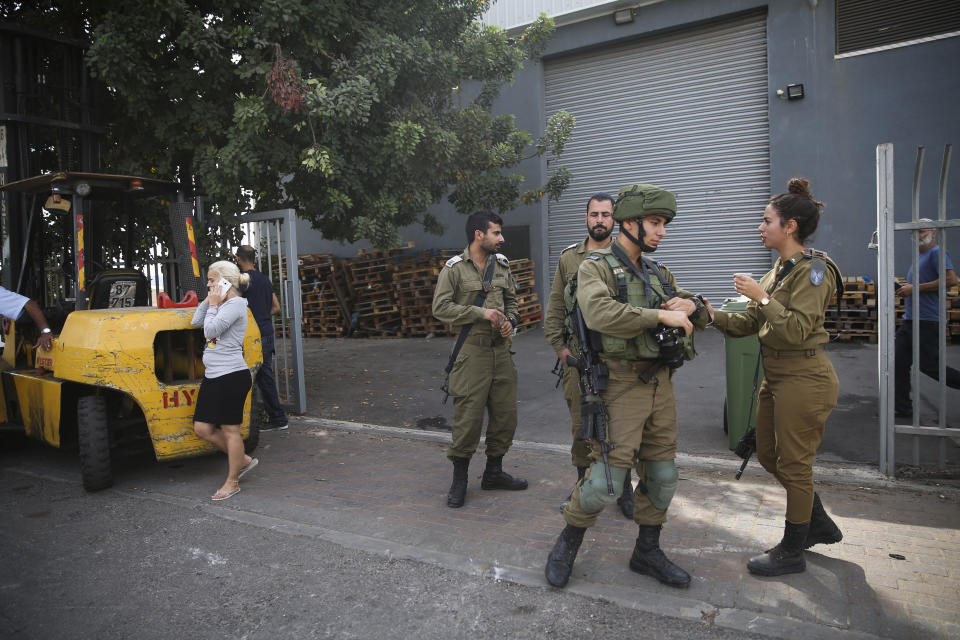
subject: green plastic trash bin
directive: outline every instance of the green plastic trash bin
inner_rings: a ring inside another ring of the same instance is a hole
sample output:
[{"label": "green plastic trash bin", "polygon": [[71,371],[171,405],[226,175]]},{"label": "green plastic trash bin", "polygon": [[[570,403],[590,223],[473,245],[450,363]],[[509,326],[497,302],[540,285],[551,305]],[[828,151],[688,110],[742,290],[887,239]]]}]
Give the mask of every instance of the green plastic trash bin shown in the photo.
[{"label": "green plastic trash bin", "polygon": [[[734,450],[743,434],[756,425],[756,396],[753,392],[754,379],[756,374],[757,392],[763,377],[763,366],[758,361],[760,346],[756,334],[745,337],[737,338],[725,337],[725,355],[726,397],[724,403],[724,429],[728,436],[730,449]],[[748,300],[744,298],[728,298],[724,302],[720,310],[733,313],[745,311]]]}]

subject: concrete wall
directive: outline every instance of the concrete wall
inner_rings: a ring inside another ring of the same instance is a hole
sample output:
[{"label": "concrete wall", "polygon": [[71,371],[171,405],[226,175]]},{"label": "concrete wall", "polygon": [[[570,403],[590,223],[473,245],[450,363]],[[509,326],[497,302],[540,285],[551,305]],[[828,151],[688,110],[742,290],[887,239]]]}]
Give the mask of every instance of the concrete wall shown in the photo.
[{"label": "concrete wall", "polygon": [[[827,204],[819,231],[810,244],[833,255],[846,275],[876,275],[876,253],[865,248],[875,224],[875,146],[884,142],[895,143],[895,197],[897,220],[909,220],[916,145],[928,147],[920,215],[935,218],[937,185],[944,142],[960,143],[960,118],[956,116],[960,102],[960,38],[955,37],[842,59],[834,59],[835,0],[778,0],[771,2],[743,0],[669,0],[639,9],[634,23],[618,26],[607,16],[561,27],[548,47],[547,56],[575,55],[579,49],[595,48],[708,22],[747,11],[767,11],[768,36],[771,193],[781,193],[791,175],[803,175],[811,179],[814,195]],[[540,135],[544,121],[542,65],[530,63],[496,104],[497,111],[515,113],[518,125]],[[414,240],[418,247],[463,246],[463,219],[442,203],[436,209],[446,223],[447,233],[439,238],[415,229],[403,229],[404,238]],[[540,266],[544,266],[546,204],[522,208],[505,215],[505,225],[531,225],[532,255]],[[954,216],[960,203],[960,158],[956,158],[948,195],[948,217]],[[545,164],[533,159],[520,168],[530,186],[542,183]],[[897,244],[897,274],[905,274],[909,259],[909,238],[902,232]],[[806,98],[787,102],[775,94],[789,83],[803,83]],[[332,249],[305,233],[301,237],[301,252]],[[541,288],[549,282],[549,274],[541,272],[537,281]],[[333,252],[354,256],[355,248],[347,246]]]}]

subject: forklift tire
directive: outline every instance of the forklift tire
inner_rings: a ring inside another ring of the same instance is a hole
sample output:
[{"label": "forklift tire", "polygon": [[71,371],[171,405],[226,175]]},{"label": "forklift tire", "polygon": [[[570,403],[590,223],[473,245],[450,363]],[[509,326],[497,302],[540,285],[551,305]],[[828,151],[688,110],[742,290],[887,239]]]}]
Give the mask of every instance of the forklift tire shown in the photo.
[{"label": "forklift tire", "polygon": [[251,413],[248,436],[244,443],[245,453],[249,455],[256,449],[259,443],[260,431],[260,427],[263,421],[265,414],[261,403],[257,400],[255,396],[251,404]]},{"label": "forklift tire", "polygon": [[105,397],[92,395],[79,398],[77,406],[79,451],[82,480],[84,488],[89,492],[97,491],[110,487],[113,483],[110,452],[110,442]]}]

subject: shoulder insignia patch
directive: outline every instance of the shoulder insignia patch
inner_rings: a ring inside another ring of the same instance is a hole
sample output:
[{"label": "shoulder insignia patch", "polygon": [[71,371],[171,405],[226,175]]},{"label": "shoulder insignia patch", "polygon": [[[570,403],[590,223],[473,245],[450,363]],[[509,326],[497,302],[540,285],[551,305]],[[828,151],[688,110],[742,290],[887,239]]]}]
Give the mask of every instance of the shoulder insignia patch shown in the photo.
[{"label": "shoulder insignia patch", "polygon": [[509,267],[509,260],[505,255],[498,253],[496,254],[495,254],[497,259],[499,263],[505,267]]},{"label": "shoulder insignia patch", "polygon": [[815,286],[821,285],[824,279],[827,266],[823,258],[824,257],[817,256],[812,258],[810,273],[810,281]]},{"label": "shoulder insignia patch", "polygon": [[597,260],[601,259],[601,256],[592,254],[586,257],[586,260]]},{"label": "shoulder insignia patch", "polygon": [[445,264],[446,267],[452,267],[459,262],[463,260],[463,258],[460,254],[449,259]]}]

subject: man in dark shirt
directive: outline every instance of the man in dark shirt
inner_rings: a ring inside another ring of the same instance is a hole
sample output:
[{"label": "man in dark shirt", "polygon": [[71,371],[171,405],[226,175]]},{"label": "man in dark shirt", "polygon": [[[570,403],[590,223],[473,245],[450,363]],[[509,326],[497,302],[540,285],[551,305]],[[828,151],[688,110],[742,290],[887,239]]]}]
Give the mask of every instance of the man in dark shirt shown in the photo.
[{"label": "man in dark shirt", "polygon": [[[920,371],[934,379],[939,380],[939,333],[944,330],[939,323],[939,268],[940,246],[936,243],[937,229],[928,227],[919,233],[919,258],[918,265],[919,277],[915,278],[912,264],[908,271],[906,282],[895,291],[895,295],[903,297],[905,310],[902,326],[895,333],[895,413],[897,417],[913,417],[913,404],[911,396],[911,373],[913,358],[912,327],[913,319],[913,293],[919,293],[919,323]],[[948,253],[945,257],[945,278],[947,289],[959,282]],[[960,370],[946,366],[946,386],[956,389],[960,387]],[[921,221],[932,222],[929,218],[920,218]]]},{"label": "man in dark shirt", "polygon": [[263,356],[263,361],[256,378],[256,385],[260,389],[264,407],[268,418],[267,425],[261,426],[260,431],[268,431],[288,429],[288,420],[280,405],[273,368],[273,357],[275,350],[275,335],[271,316],[279,312],[281,307],[268,277],[255,268],[256,251],[252,246],[242,245],[236,252],[235,256],[240,270],[250,276],[249,285],[243,295],[247,300],[249,308],[260,330]]}]

